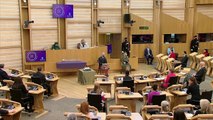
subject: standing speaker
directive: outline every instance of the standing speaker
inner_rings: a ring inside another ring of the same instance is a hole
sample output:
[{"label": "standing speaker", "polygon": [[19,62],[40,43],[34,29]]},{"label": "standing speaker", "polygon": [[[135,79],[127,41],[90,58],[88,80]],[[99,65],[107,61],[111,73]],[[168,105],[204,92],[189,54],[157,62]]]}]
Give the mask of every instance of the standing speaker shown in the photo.
[{"label": "standing speaker", "polygon": [[124,23],[130,23],[131,19],[131,18],[130,14],[124,14]]}]

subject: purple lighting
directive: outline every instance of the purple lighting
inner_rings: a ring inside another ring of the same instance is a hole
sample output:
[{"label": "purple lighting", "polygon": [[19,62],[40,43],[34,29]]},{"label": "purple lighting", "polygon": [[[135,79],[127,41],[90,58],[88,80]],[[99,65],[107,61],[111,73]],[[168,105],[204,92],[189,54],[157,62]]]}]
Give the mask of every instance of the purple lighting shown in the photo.
[{"label": "purple lighting", "polygon": [[53,9],[52,10],[53,14],[53,18],[73,18],[73,5],[63,4],[53,4]]}]

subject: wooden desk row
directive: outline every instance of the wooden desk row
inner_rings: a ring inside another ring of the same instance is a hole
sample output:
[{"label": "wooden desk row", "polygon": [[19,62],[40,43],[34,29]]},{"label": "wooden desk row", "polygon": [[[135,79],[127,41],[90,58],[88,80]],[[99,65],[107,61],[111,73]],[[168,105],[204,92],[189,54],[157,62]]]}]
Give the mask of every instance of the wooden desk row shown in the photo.
[{"label": "wooden desk row", "polygon": [[200,63],[202,61],[204,61],[206,65],[207,71],[207,73],[206,74],[210,76],[213,76],[213,57],[209,56],[205,57],[203,54],[199,54],[195,52],[191,53],[189,56],[190,64],[190,68],[195,69],[197,71],[199,70],[200,66],[199,62]]}]

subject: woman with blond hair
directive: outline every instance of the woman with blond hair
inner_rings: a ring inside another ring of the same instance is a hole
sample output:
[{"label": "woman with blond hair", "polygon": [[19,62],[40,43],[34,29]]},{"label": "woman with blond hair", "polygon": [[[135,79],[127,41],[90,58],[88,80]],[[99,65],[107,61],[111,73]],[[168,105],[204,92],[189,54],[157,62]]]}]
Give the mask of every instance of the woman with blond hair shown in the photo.
[{"label": "woman with blond hair", "polygon": [[196,111],[195,114],[195,115],[202,114],[212,114],[212,111],[210,106],[210,102],[206,99],[201,99],[200,102],[200,110]]}]

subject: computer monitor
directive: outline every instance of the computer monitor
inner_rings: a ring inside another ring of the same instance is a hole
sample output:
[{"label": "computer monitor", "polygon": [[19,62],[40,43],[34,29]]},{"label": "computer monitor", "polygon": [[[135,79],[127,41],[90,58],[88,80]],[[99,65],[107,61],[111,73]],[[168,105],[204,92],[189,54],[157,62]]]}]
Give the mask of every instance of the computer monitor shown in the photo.
[{"label": "computer monitor", "polygon": [[65,4],[53,4],[52,13],[53,11],[53,18],[73,18],[74,17],[73,14],[73,5]]}]

